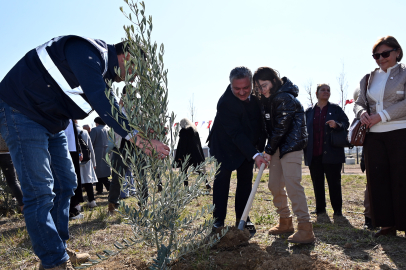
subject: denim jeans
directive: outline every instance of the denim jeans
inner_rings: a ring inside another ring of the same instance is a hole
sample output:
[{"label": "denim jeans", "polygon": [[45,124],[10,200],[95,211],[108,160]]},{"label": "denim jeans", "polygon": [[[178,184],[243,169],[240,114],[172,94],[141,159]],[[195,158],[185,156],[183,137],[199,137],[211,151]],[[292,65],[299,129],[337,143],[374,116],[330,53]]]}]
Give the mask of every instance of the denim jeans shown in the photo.
[{"label": "denim jeans", "polygon": [[44,268],[51,268],[61,264],[69,259],[66,249],[66,242],[69,238],[69,232],[68,228],[70,199],[74,194],[77,184],[76,176],[71,158],[68,151],[66,135],[63,131],[53,134],[42,126],[0,100],[0,131],[7,144],[20,181],[23,194],[24,210],[24,216],[27,228],[35,254],[40,258]]}]

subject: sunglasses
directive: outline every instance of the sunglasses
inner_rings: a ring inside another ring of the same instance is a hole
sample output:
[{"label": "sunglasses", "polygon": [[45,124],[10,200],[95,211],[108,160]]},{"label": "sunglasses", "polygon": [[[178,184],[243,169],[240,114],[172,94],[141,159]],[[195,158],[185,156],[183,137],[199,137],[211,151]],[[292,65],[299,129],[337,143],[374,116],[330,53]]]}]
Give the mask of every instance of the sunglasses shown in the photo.
[{"label": "sunglasses", "polygon": [[376,53],[371,56],[376,60],[378,60],[380,57],[381,55],[383,58],[387,58],[389,57],[391,52],[394,51],[398,50],[397,49],[394,49],[380,53]]}]

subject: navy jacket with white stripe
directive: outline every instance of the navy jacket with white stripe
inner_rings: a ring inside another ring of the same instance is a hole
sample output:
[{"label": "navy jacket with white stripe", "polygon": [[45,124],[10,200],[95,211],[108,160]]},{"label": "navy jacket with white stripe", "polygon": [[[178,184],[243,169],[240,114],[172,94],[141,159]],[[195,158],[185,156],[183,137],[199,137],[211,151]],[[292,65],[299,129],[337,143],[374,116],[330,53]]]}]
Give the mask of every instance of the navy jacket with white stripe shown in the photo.
[{"label": "navy jacket with white stripe", "polygon": [[[0,98],[10,106],[24,114],[31,119],[45,127],[52,133],[57,133],[67,128],[70,119],[83,119],[89,115],[63,91],[42,64],[35,48],[26,54],[8,73],[0,83]],[[107,70],[103,76],[105,69],[105,60],[102,56],[99,49],[87,40],[79,36],[63,36],[46,48],[50,57],[71,88],[80,86],[83,91],[81,95],[101,117],[107,125],[113,128],[121,137],[125,137],[129,134],[111,117],[112,106],[105,94],[107,87],[106,80],[116,78],[114,68],[118,66],[118,61],[114,45],[108,45],[102,40],[93,40],[101,47],[108,50]],[[124,117],[119,117],[124,125],[129,129],[128,122]],[[115,100],[114,105],[120,113],[119,106]],[[111,89],[110,96],[114,95]]]}]

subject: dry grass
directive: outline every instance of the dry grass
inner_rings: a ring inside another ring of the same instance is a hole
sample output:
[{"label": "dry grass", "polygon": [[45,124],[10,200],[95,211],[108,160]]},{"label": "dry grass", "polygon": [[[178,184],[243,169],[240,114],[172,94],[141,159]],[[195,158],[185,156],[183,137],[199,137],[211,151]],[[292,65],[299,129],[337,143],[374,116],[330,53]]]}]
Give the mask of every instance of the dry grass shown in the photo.
[{"label": "dry grass", "polygon": [[[269,236],[266,231],[278,221],[278,217],[272,204],[272,196],[267,188],[268,176],[266,171],[262,178],[250,215],[257,228],[257,233],[250,243],[279,254],[308,254],[319,259],[327,261],[341,269],[406,269],[406,240],[403,232],[398,232],[398,237],[382,237],[375,239],[372,232],[362,228],[364,219],[363,213],[363,194],[366,179],[364,175],[350,174],[343,175],[342,183],[343,187],[343,208],[344,218],[334,218],[332,210],[328,202],[327,214],[319,217],[313,215],[314,229],[317,240],[313,245],[303,245],[289,244],[286,240],[286,236]],[[132,235],[131,227],[125,224],[125,220],[120,217],[107,217],[107,194],[97,197],[98,207],[92,211],[85,209],[84,214],[86,219],[70,222],[71,238],[68,242],[68,246],[91,254],[93,259],[97,259],[96,253],[102,253],[106,249],[116,251],[113,243],[122,239],[129,239]],[[35,269],[38,265],[38,260],[32,251],[22,215],[0,218],[0,253],[1,269]],[[145,269],[155,255],[155,250],[144,245],[136,245],[105,261],[88,269]],[[230,226],[234,225],[235,219],[234,205],[235,185],[235,174],[233,174],[228,207],[228,214],[226,222]],[[304,185],[310,211],[314,210],[314,196],[310,176],[304,174],[302,184]],[[212,196],[208,195],[200,198],[188,206],[188,211],[193,211],[196,207],[212,202]],[[200,261],[206,261],[215,255],[215,251],[207,251],[195,257],[197,266]],[[214,265],[210,263],[208,269],[228,269],[226,265]],[[131,203],[134,199],[126,199]],[[329,202],[327,187],[327,201]]]}]

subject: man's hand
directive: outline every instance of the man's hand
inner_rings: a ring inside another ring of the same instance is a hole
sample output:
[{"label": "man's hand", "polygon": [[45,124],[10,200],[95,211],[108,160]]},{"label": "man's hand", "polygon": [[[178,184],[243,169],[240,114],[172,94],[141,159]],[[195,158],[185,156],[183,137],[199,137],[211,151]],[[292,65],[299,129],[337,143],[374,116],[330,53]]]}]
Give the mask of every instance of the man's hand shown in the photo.
[{"label": "man's hand", "polygon": [[266,153],[264,153],[264,157],[267,162],[270,162],[272,157],[272,156]]},{"label": "man's hand", "polygon": [[265,164],[265,168],[267,167],[268,163],[264,158],[262,155],[257,155],[255,158],[255,163],[258,168],[260,168],[261,164]]},{"label": "man's hand", "polygon": [[148,156],[152,156],[152,150],[155,149],[158,153],[158,159],[162,159],[166,158],[169,154],[169,152],[170,148],[168,146],[157,140],[151,140],[150,143],[146,140],[137,135],[137,139],[136,144],[137,147],[142,149],[144,153],[148,155]]}]

